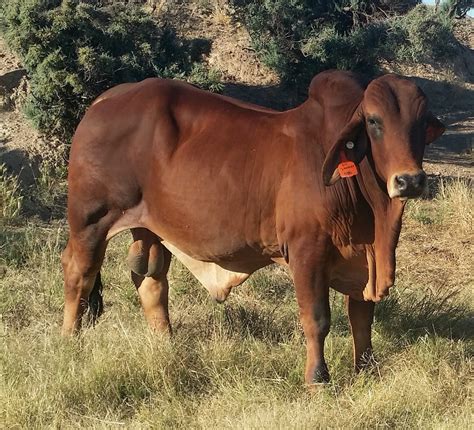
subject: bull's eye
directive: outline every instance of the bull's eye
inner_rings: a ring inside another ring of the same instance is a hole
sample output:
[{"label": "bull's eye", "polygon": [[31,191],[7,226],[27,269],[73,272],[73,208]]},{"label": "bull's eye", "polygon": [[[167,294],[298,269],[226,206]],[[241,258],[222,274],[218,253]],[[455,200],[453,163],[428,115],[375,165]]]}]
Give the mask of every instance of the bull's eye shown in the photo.
[{"label": "bull's eye", "polygon": [[371,115],[367,117],[367,127],[369,134],[372,138],[377,140],[381,138],[383,133],[383,123],[380,117],[379,117],[375,115]]},{"label": "bull's eye", "polygon": [[378,120],[374,118],[368,118],[367,122],[368,124],[369,125],[373,127],[378,126],[379,124]]}]

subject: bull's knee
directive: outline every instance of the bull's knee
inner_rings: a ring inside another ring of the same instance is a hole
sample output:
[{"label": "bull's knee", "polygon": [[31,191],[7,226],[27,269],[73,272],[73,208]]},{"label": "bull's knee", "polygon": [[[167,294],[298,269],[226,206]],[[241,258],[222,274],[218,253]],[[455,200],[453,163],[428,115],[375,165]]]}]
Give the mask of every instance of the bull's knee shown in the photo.
[{"label": "bull's knee", "polygon": [[131,246],[128,253],[127,262],[131,270],[138,275],[149,277],[158,275],[162,272],[164,265],[164,255],[162,245],[158,242],[147,243],[145,240],[136,240]]}]

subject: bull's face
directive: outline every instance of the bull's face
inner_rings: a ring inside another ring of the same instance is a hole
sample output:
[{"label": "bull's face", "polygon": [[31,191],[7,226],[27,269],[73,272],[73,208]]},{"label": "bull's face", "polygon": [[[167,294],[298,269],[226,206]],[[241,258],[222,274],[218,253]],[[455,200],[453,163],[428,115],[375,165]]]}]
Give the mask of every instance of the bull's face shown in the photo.
[{"label": "bull's face", "polygon": [[370,154],[377,174],[385,184],[390,197],[404,199],[417,197],[422,194],[426,186],[426,175],[422,168],[422,163],[425,146],[439,137],[446,128],[427,109],[426,97],[414,83],[393,75],[386,75],[371,82],[365,91],[363,99],[350,121],[344,129],[336,143],[327,155],[323,169],[325,183],[330,184],[339,178],[337,167],[343,157],[358,163],[366,155]]}]

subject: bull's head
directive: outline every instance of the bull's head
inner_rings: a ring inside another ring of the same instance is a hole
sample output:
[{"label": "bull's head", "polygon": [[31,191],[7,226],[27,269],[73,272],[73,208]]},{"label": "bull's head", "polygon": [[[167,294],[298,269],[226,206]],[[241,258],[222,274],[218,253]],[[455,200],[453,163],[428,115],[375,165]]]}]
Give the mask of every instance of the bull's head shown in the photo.
[{"label": "bull's head", "polygon": [[422,168],[422,163],[425,147],[442,135],[445,129],[442,123],[428,111],[426,97],[416,84],[395,75],[386,75],[372,81],[365,90],[362,101],[328,153],[323,165],[323,178],[326,185],[330,185],[340,178],[338,167],[342,161],[349,160],[357,164],[367,155],[372,158],[375,170],[380,179],[386,184],[388,195],[392,198],[406,199],[420,196],[426,185],[426,175]]}]

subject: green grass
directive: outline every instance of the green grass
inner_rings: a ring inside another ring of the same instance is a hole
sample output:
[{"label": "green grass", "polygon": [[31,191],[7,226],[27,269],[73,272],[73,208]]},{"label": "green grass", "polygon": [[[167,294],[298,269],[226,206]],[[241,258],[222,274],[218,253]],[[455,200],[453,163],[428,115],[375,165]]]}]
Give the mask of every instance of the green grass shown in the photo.
[{"label": "green grass", "polygon": [[86,329],[79,339],[63,339],[59,336],[63,299],[59,257],[66,240],[66,229],[63,221],[47,225],[25,221],[5,222],[1,235],[0,265],[5,269],[0,281],[0,424],[6,428],[158,428],[254,429],[293,428],[467,428],[472,424],[473,288],[471,268],[473,228],[472,217],[473,195],[471,183],[456,181],[441,186],[435,199],[409,203],[398,253],[397,287],[377,308],[373,334],[378,363],[372,371],[355,376],[352,372],[351,341],[341,295],[332,292],[333,323],[326,350],[333,382],[314,393],[307,392],[302,383],[305,354],[304,340],[298,320],[293,288],[287,272],[276,266],[260,271],[245,284],[235,289],[224,305],[215,304],[186,270],[175,262],[171,271],[170,313],[175,333],[172,339],[151,334],[147,328],[124,261],[130,238],[126,233],[111,241],[103,272],[106,311],[94,329]]}]

